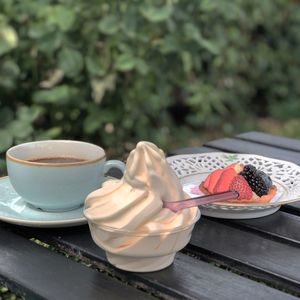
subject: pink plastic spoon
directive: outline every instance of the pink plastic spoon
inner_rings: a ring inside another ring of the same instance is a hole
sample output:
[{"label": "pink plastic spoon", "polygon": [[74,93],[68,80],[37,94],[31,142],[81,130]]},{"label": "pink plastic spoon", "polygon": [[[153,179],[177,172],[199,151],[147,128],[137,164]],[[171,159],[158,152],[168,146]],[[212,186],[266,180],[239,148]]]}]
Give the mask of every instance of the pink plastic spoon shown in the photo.
[{"label": "pink plastic spoon", "polygon": [[234,190],[229,191],[201,196],[193,198],[171,202],[169,201],[163,201],[163,207],[171,210],[174,212],[176,212],[182,209],[187,208],[193,207],[209,203],[228,200],[232,199],[236,199],[240,196],[238,192]]}]

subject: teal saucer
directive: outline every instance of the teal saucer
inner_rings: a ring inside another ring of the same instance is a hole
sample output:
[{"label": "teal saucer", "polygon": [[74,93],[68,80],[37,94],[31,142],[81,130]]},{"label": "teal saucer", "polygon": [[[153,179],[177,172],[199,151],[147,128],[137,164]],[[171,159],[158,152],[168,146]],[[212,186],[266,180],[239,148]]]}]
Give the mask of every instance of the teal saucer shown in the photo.
[{"label": "teal saucer", "polygon": [[68,227],[75,226],[87,223],[87,222],[83,215],[83,206],[79,208],[70,211],[62,212],[46,212],[35,208],[25,203],[21,197],[17,193],[12,186],[10,182],[9,177],[2,177],[0,180],[0,221],[2,221],[14,224],[31,227]]}]

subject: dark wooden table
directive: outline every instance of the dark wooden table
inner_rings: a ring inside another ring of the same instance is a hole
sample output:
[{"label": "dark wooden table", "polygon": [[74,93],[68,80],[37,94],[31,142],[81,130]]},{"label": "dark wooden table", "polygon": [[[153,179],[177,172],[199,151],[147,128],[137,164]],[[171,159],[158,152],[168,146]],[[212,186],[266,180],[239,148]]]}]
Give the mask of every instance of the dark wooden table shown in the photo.
[{"label": "dark wooden table", "polygon": [[[300,296],[300,203],[283,206],[277,213],[264,218],[248,220],[227,220],[202,217],[195,227],[189,245],[177,255],[173,265],[161,271],[150,273],[130,273],[116,269],[107,262],[103,251],[92,242],[87,225],[62,229],[44,229],[28,228],[0,223],[0,281],[4,282],[13,292],[29,299],[142,299],[247,299],[295,299]],[[219,151],[257,154],[290,161],[300,165],[300,141],[256,132],[250,132],[231,137],[208,142],[204,146],[177,150],[170,154],[177,154]],[[39,245],[32,239],[44,242]]]}]

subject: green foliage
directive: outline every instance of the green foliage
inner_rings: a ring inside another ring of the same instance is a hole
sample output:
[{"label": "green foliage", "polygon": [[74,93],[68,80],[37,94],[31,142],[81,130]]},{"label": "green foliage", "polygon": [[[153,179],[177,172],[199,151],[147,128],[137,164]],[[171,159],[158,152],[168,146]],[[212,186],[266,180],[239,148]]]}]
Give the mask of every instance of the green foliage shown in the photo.
[{"label": "green foliage", "polygon": [[15,294],[12,293],[4,282],[0,281],[0,299],[3,300],[23,300],[26,299],[22,296],[19,296]]},{"label": "green foliage", "polygon": [[112,150],[112,155],[119,155],[131,147],[132,142],[143,139],[153,141],[166,149],[179,140],[184,143],[194,131],[223,130],[227,135],[236,129],[243,130],[254,116],[272,116],[287,121],[291,115],[294,121],[287,124],[287,132],[294,133],[293,126],[298,126],[300,114],[299,96],[300,6],[299,2],[290,0],[236,0],[232,1],[188,0],[152,1],[62,0],[58,1],[46,0],[0,0],[0,153],[15,143],[38,139],[71,138],[92,141]]}]

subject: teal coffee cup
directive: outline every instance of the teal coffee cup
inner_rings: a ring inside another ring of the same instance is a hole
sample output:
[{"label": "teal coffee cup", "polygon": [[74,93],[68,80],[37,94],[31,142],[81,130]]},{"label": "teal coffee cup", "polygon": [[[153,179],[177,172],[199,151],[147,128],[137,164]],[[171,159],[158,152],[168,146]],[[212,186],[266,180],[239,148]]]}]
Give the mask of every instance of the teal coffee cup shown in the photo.
[{"label": "teal coffee cup", "polygon": [[112,168],[117,168],[123,172],[125,167],[123,162],[116,160],[110,160],[106,161],[105,151],[99,146],[89,143],[79,141],[63,140],[48,140],[46,141],[38,141],[21,144],[11,148],[6,152],[7,167],[9,178],[13,187],[26,203],[45,211],[65,211],[74,209],[82,205],[87,195],[91,192],[99,188],[104,180],[104,175]]}]

